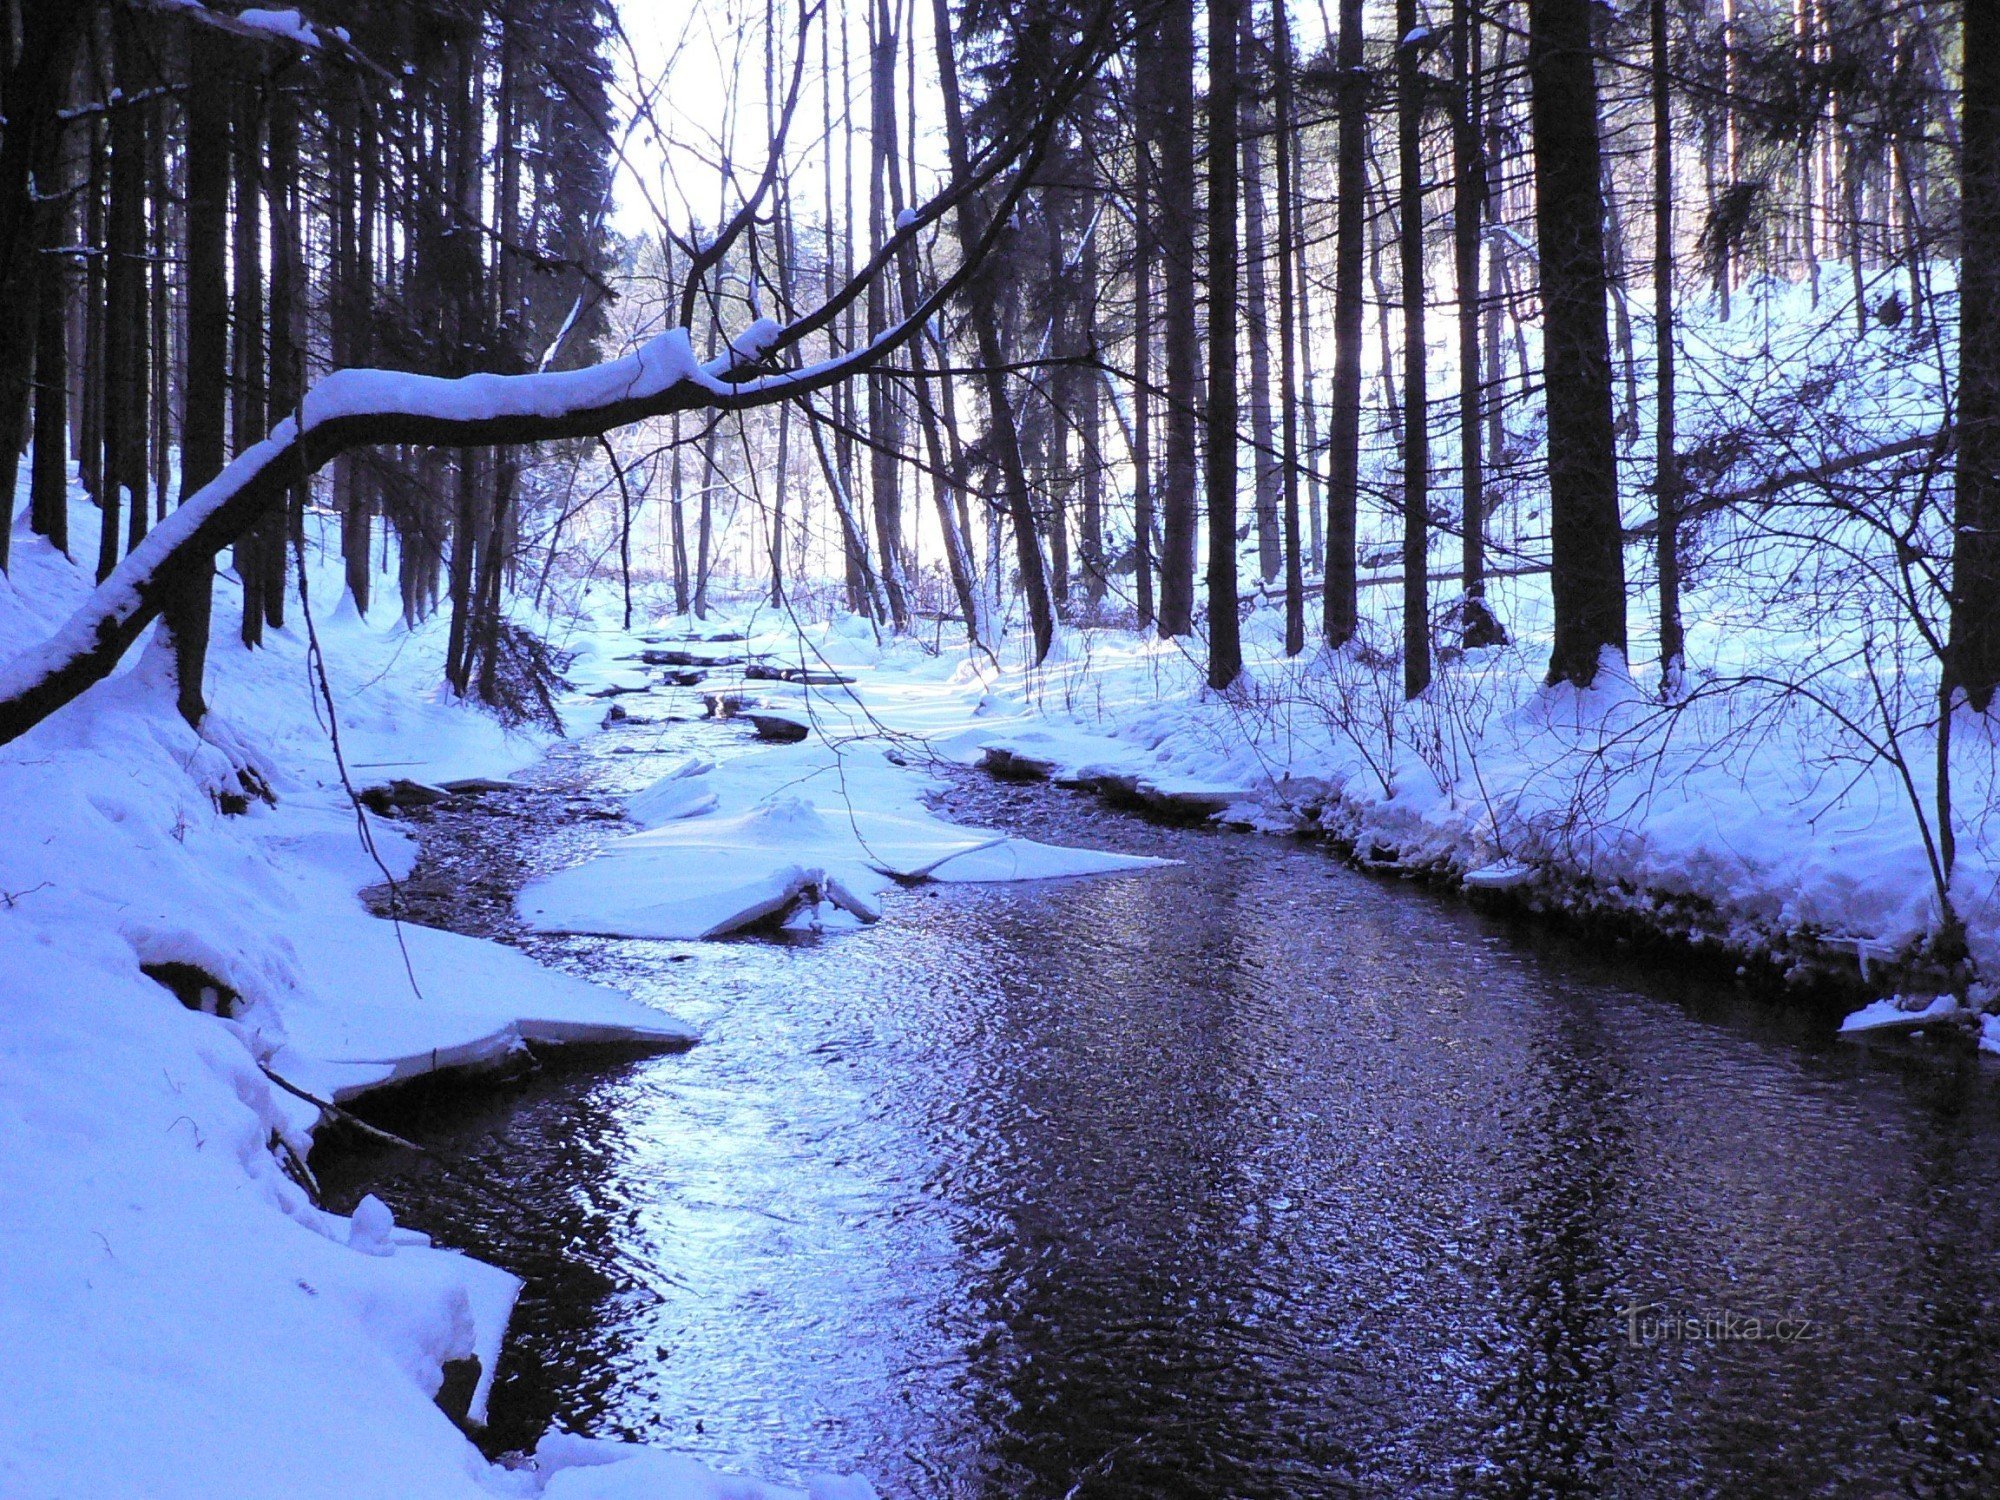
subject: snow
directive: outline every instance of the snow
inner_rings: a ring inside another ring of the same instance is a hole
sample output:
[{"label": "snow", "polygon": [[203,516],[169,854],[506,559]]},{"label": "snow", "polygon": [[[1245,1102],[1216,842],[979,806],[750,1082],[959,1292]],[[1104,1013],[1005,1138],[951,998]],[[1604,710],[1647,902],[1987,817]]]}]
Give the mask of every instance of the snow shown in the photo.
[{"label": "snow", "polygon": [[317,34],[297,10],[246,9],[237,13],[236,20],[244,25],[296,43],[308,49],[317,48],[320,44]]},{"label": "snow", "polygon": [[[355,895],[383,874],[363,848],[310,693],[299,609],[253,653],[234,640],[238,596],[226,573],[218,580],[208,722],[198,738],[175,713],[163,658],[142,641],[124,670],[0,751],[0,1203],[0,1494],[178,1497],[420,1497],[665,1495],[775,1497],[802,1492],[719,1476],[642,1448],[552,1446],[543,1465],[516,1471],[490,1465],[433,1402],[447,1361],[480,1360],[472,1417],[481,1413],[520,1283],[511,1275],[404,1229],[376,1202],[345,1218],[321,1209],[294,1176],[322,1112],[272,1079],[341,1098],[439,1066],[490,1066],[530,1044],[617,1039],[684,1046],[688,1027],[624,995],[543,970],[511,949],[372,917]],[[539,756],[548,737],[514,732],[438,693],[445,620],[414,628],[338,607],[338,563],[317,563],[311,582],[349,767],[356,782],[505,775]],[[0,585],[0,654],[44,640],[91,590],[88,572],[17,528],[13,571]],[[140,965],[193,964],[212,977],[208,1013],[187,1008]],[[394,824],[369,819],[375,847],[392,874],[409,870],[415,847]],[[218,799],[243,795],[246,770],[269,781],[277,802],[225,816]],[[93,506],[72,498],[75,556],[94,556]]]},{"label": "snow", "polygon": [[648,830],[616,840],[580,864],[527,885],[517,897],[518,912],[535,930],[688,940],[722,937],[804,905],[840,912],[865,924],[881,918],[883,896],[910,881],[998,881],[1130,872],[1165,863],[1155,859],[1054,847],[945,822],[920,804],[930,779],[858,741],[847,709],[875,710],[875,693],[859,687],[792,689],[814,731],[804,743],[750,751],[717,766],[694,758],[681,762],[631,801],[627,811]]},{"label": "snow", "polygon": [[1956,998],[1947,993],[1922,1002],[1914,998],[1894,997],[1877,1000],[1845,1017],[1839,1030],[1845,1035],[1874,1031],[1914,1029],[1955,1015],[1959,1008]]}]

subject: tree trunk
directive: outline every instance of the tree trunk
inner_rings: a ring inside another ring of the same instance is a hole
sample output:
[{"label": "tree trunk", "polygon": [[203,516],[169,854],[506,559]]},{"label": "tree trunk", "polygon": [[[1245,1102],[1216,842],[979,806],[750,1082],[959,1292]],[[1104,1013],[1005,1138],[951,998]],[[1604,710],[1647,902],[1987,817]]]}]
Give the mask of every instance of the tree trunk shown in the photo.
[{"label": "tree trunk", "polygon": [[1291,40],[1284,0],[1272,0],[1273,61],[1276,85],[1275,162],[1278,203],[1278,293],[1281,353],[1280,389],[1286,616],[1285,649],[1287,656],[1297,656],[1304,648],[1303,562],[1299,496],[1298,401],[1296,362],[1294,253],[1295,175],[1293,160],[1293,97]]},{"label": "tree trunk", "polygon": [[[1046,658],[1053,643],[1053,617],[1013,407],[1009,396],[991,285],[982,275],[968,286],[968,316],[975,330],[989,412],[990,432],[996,446],[1010,518],[1015,532],[1016,554],[1034,642],[1033,661],[1038,665]],[[968,175],[969,150],[959,93],[948,0],[933,0],[934,29],[949,152],[955,178]],[[957,231],[962,250],[969,255],[983,239],[986,227],[975,199],[968,195],[956,206]]]},{"label": "tree trunk", "polygon": [[1404,437],[1402,454],[1403,672],[1405,698],[1415,699],[1431,681],[1428,603],[1428,406],[1421,129],[1426,81],[1421,67],[1424,42],[1419,39],[1416,0],[1398,0],[1397,99],[1399,202],[1400,293],[1404,336]]},{"label": "tree trunk", "polygon": [[[1263,168],[1264,122],[1255,89],[1242,89],[1238,117],[1241,134],[1245,289],[1242,303],[1250,368],[1249,393],[1254,483],[1254,510],[1259,578],[1268,585],[1282,568],[1281,483],[1271,399],[1270,317],[1267,277],[1267,207]],[[1257,42],[1250,5],[1241,6],[1240,75],[1247,79],[1262,78],[1267,70],[1258,65]]]},{"label": "tree trunk", "polygon": [[1366,218],[1367,80],[1363,65],[1363,0],[1341,0],[1337,61],[1339,75],[1335,311],[1335,364],[1329,416],[1328,485],[1323,629],[1330,645],[1340,646],[1353,638],[1358,624],[1357,541]]},{"label": "tree trunk", "polygon": [[1196,289],[1193,100],[1193,0],[1167,0],[1149,47],[1158,82],[1150,93],[1157,107],[1154,135],[1161,152],[1157,243],[1165,294],[1163,337],[1166,381],[1164,465],[1160,497],[1163,536],[1160,562],[1159,633],[1166,638],[1192,631],[1196,529],[1199,333],[1196,308]]},{"label": "tree trunk", "polygon": [[111,14],[114,85],[124,97],[110,109],[109,191],[106,230],[104,389],[104,530],[100,543],[98,577],[107,577],[118,559],[120,513],[126,518],[127,550],[143,539],[147,529],[147,397],[145,298],[146,277],[144,119],[145,41],[138,35],[139,19],[122,6]]},{"label": "tree trunk", "polygon": [[1236,539],[1237,435],[1237,291],[1240,271],[1237,233],[1239,144],[1237,137],[1239,0],[1209,0],[1208,288],[1207,453],[1209,686],[1216,691],[1230,686],[1241,673]]},{"label": "tree trunk", "polygon": [[69,269],[61,258],[52,258],[42,269],[35,354],[34,432],[30,511],[31,527],[59,551],[68,553],[68,383],[67,340]]},{"label": "tree trunk", "polygon": [[51,184],[63,125],[58,112],[69,87],[74,48],[92,11],[75,0],[25,0],[11,21],[6,45],[0,52],[9,62],[0,78],[0,107],[5,107],[6,127],[0,134],[0,282],[9,292],[0,302],[0,498],[0,572],[8,567],[20,436],[25,428],[41,299],[37,293],[47,266],[43,251],[56,221],[53,194],[36,203],[34,183]]},{"label": "tree trunk", "polygon": [[[1656,499],[1658,510],[1656,546],[1660,619],[1660,649],[1664,687],[1671,691],[1681,675],[1684,647],[1680,597],[1679,536],[1680,485],[1677,456],[1673,282],[1672,119],[1667,0],[1649,0],[1655,203],[1653,273],[1656,361]],[[1861,303],[1860,282],[1856,278],[1856,301]]]},{"label": "tree trunk", "polygon": [[[882,579],[896,633],[909,629],[908,605],[902,581],[903,571],[899,474],[903,422],[888,375],[873,372],[867,380],[869,438],[871,446],[870,490]],[[888,0],[875,0],[871,10],[871,111],[869,197],[870,254],[877,254],[888,238],[886,181],[896,143],[894,100],[896,37]],[[885,331],[891,322],[889,272],[885,267],[871,278],[867,294],[867,330],[871,342]]]},{"label": "tree trunk", "polygon": [[1132,456],[1133,470],[1133,557],[1137,626],[1144,632],[1155,623],[1152,536],[1154,521],[1153,422],[1153,318],[1152,313],[1154,245],[1152,223],[1157,186],[1147,132],[1154,116],[1144,96],[1152,83],[1142,72],[1137,85],[1141,93],[1134,236],[1133,296],[1134,300],[1133,359],[1134,376]]},{"label": "tree trunk", "polygon": [[1948,676],[1977,712],[1986,713],[2000,684],[2000,12],[1982,0],[1968,0],[1963,9],[1962,202],[1956,506]]},{"label": "tree trunk", "polygon": [[[182,392],[181,503],[185,502],[223,468],[228,377],[228,207],[230,172],[229,94],[220,87],[191,88],[186,97],[185,175],[187,195],[185,239],[186,356]],[[211,614],[212,570],[201,570],[190,578],[186,593],[165,605],[165,622],[173,637],[179,705],[190,723],[198,723],[205,710],[202,685]],[[198,26],[190,29],[191,65],[196,78],[214,80],[228,76],[229,46],[216,31]]]},{"label": "tree trunk", "polygon": [[1547,414],[1555,633],[1548,680],[1590,685],[1606,648],[1624,656],[1628,644],[1608,337],[1601,167],[1589,0],[1538,0],[1530,9],[1530,75],[1538,234],[1544,319],[1544,374]]},{"label": "tree trunk", "polygon": [[[262,278],[262,81],[246,69],[238,80],[232,131],[232,148],[235,173],[233,235],[233,365],[231,388],[231,447],[238,455],[258,441],[267,425],[264,350],[265,311]],[[263,582],[259,532],[246,532],[235,544],[235,566],[242,586],[243,606],[240,633],[244,646],[260,645],[264,621]]]},{"label": "tree trunk", "polygon": [[1485,533],[1480,321],[1481,233],[1488,198],[1487,169],[1483,140],[1481,20],[1471,0],[1454,0],[1454,245],[1458,303],[1459,411],[1461,486],[1463,602],[1461,608],[1462,643],[1468,650],[1493,645],[1507,639],[1485,598]]}]

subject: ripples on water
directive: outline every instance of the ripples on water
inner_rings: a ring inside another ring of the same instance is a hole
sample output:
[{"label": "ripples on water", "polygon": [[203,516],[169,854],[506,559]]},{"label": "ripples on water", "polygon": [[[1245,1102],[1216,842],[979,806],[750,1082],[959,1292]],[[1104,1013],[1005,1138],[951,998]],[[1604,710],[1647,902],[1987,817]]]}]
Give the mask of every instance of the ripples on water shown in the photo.
[{"label": "ripples on water", "polygon": [[[700,1025],[706,1040],[689,1054],[545,1075],[501,1095],[420,1107],[397,1122],[434,1148],[424,1159],[355,1155],[326,1165],[336,1199],[376,1190],[408,1221],[528,1278],[492,1407],[494,1446],[528,1446],[548,1423],[649,1439],[775,1476],[859,1469],[887,1496],[1311,1496],[1335,1494],[2000,1493],[1995,1431],[1997,1080],[1977,1062],[1867,1052],[1832,1041],[1832,1021],[1522,936],[1423,891],[1356,875],[1310,845],[1144,824],[1065,792],[964,780],[943,801],[948,812],[1040,837],[1179,857],[1182,867],[1111,879],[907,890],[875,928],[816,941],[695,944],[566,938],[525,942],[545,962],[623,986]],[[730,727],[635,728],[566,748],[540,773],[549,791],[438,819],[413,900],[467,930],[508,932],[503,899],[524,872],[564,863],[617,825],[561,820],[651,779],[659,758]],[[1762,1318],[1761,1338],[1668,1337],[1664,1318]],[[1773,1338],[1777,1316],[1811,1320],[1805,1337]]]}]

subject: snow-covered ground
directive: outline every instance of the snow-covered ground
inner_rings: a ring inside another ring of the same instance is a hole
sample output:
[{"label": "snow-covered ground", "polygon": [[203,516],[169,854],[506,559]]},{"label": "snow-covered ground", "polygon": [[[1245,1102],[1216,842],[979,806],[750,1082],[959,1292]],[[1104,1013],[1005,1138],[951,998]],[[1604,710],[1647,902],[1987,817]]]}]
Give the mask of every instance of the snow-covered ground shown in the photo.
[{"label": "snow-covered ground", "polygon": [[[690,1039],[684,1025],[621,994],[541,969],[510,949],[371,917],[355,892],[411,865],[414,845],[391,824],[371,824],[374,856],[364,850],[309,680],[299,613],[255,653],[235,643],[236,593],[218,586],[210,721],[199,739],[179,720],[159,665],[137,648],[129,668],[0,753],[0,1348],[0,1494],[41,1497],[381,1496],[748,1497],[806,1493],[716,1476],[673,1456],[553,1434],[530,1466],[490,1466],[433,1401],[448,1362],[478,1358],[480,1407],[518,1285],[511,1276],[398,1228],[372,1199],[349,1220],[317,1209],[300,1179],[319,1110],[273,1080],[325,1099],[438,1066],[500,1062],[530,1041]],[[343,749],[354,783],[504,774],[539,755],[544,737],[512,733],[439,694],[442,620],[413,631],[336,606],[338,572],[320,567],[311,580]],[[89,575],[21,528],[0,594],[0,657],[42,639],[88,591]],[[857,1480],[812,1483],[817,1496],[868,1493]],[[190,987],[191,1009],[142,965]],[[79,499],[72,522],[85,532],[96,512]]]}]

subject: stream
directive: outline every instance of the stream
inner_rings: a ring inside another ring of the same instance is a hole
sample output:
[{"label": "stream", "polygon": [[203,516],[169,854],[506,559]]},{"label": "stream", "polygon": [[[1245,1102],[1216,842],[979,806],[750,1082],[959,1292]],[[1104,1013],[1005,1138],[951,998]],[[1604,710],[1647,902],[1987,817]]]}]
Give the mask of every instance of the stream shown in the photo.
[{"label": "stream", "polygon": [[404,1222],[526,1277],[484,1440],[492,1451],[529,1447],[548,1424],[643,1439],[773,1478],[856,1470],[888,1497],[1999,1493],[2000,1086],[1978,1059],[1837,1042],[1835,1017],[1486,917],[1419,887],[1361,875],[1310,843],[1149,824],[1074,793],[956,774],[936,805],[953,817],[1048,840],[1175,857],[1179,867],[1111,878],[904,890],[867,930],[703,944],[525,935],[509,913],[514,888],[622,832],[617,805],[674,757],[750,733],[746,725],[634,723],[561,746],[514,790],[417,813],[426,853],[402,898],[417,920],[516,942],[544,963],[625,988],[700,1026],[704,1041],[687,1054],[552,1066],[517,1084],[406,1096],[381,1114],[427,1153],[349,1146],[319,1164],[331,1207],[377,1192]]}]

